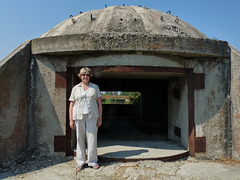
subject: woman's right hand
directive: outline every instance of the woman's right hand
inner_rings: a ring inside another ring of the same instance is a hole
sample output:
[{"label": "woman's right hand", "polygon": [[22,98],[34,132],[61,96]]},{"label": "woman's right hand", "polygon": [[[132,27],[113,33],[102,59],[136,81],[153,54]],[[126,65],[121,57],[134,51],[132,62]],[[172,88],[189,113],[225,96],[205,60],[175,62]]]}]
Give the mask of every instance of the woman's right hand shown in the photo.
[{"label": "woman's right hand", "polygon": [[72,120],[70,120],[70,127],[71,129],[75,129],[76,127],[75,122]]},{"label": "woman's right hand", "polygon": [[73,101],[70,102],[69,111],[69,124],[71,129],[75,129],[76,127],[75,123],[73,119],[73,109],[75,102]]}]

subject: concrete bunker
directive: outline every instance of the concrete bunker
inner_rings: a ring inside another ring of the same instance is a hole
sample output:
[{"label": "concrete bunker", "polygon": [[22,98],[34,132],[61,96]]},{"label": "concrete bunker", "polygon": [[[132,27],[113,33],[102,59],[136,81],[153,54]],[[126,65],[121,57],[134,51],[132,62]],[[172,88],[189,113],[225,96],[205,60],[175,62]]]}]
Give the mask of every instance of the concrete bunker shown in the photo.
[{"label": "concrete bunker", "polygon": [[[51,155],[71,155],[73,146],[73,134],[68,125],[68,100],[72,86],[77,83],[76,74],[82,66],[89,66],[93,71],[95,76],[92,80],[97,83],[102,91],[112,90],[121,91],[138,91],[142,93],[141,113],[137,114],[136,119],[132,118],[129,108],[125,108],[125,113],[121,114],[124,108],[105,107],[104,115],[107,120],[106,126],[101,131],[107,131],[110,126],[118,126],[118,119],[124,119],[128,123],[132,121],[136,125],[125,124],[130,128],[137,129],[135,134],[126,136],[125,138],[146,138],[140,133],[147,134],[149,129],[158,133],[149,136],[159,139],[170,139],[184,146],[191,157],[212,159],[232,157],[239,160],[239,114],[239,71],[234,70],[239,66],[239,51],[232,47],[227,42],[209,39],[193,27],[180,19],[176,22],[176,17],[166,13],[142,7],[113,6],[103,9],[86,12],[66,20],[47,32],[39,38],[24,43],[10,55],[1,61],[0,68],[1,93],[0,104],[0,119],[2,124],[0,134],[1,162],[8,157],[15,155],[27,148],[39,147],[38,151]],[[124,123],[120,124],[124,127]]]}]

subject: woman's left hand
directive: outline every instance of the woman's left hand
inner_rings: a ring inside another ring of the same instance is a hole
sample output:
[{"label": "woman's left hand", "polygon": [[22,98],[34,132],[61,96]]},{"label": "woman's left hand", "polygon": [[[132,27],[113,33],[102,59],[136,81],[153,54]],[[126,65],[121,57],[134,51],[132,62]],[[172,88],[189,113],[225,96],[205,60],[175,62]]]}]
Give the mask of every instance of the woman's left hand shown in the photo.
[{"label": "woman's left hand", "polygon": [[97,124],[96,126],[99,127],[102,125],[102,117],[98,117]]}]

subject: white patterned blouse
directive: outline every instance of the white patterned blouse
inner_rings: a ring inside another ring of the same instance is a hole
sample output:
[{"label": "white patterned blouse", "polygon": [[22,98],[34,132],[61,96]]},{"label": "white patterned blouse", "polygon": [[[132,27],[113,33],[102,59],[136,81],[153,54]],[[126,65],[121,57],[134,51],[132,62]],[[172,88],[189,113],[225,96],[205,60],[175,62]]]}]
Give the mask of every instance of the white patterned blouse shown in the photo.
[{"label": "white patterned blouse", "polygon": [[90,119],[97,119],[99,116],[98,106],[97,102],[97,98],[102,97],[101,93],[98,86],[97,85],[93,83],[89,83],[89,85],[86,91],[84,93],[84,90],[80,83],[73,87],[69,101],[74,101],[73,112],[73,120],[82,120],[83,118],[83,109],[85,100],[86,100],[88,111],[88,115]]}]

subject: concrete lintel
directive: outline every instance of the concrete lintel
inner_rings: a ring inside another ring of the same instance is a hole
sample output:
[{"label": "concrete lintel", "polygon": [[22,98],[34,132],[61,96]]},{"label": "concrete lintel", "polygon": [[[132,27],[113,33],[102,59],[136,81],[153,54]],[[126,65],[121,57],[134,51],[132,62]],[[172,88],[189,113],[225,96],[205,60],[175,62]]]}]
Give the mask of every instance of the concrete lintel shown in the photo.
[{"label": "concrete lintel", "polygon": [[32,41],[32,54],[51,54],[55,55],[62,54],[68,54],[96,52],[109,52],[107,51],[116,52],[136,52],[140,51],[145,52],[153,52],[157,53],[173,55],[189,57],[229,57],[229,47],[227,41],[219,41],[208,39],[184,37],[170,37],[158,35],[134,34],[77,34],[73,35],[56,36],[34,39]]}]

